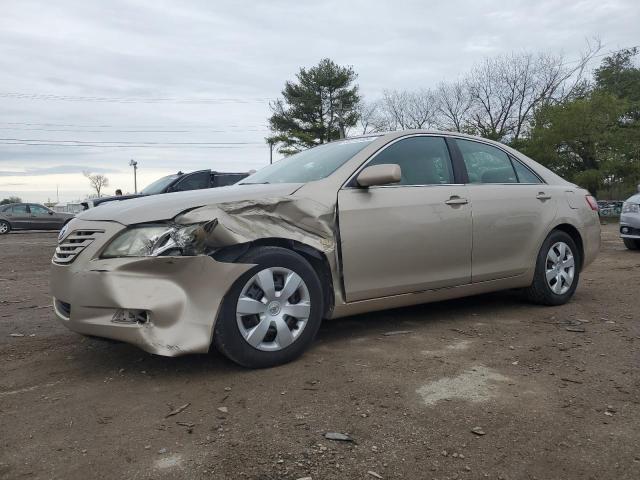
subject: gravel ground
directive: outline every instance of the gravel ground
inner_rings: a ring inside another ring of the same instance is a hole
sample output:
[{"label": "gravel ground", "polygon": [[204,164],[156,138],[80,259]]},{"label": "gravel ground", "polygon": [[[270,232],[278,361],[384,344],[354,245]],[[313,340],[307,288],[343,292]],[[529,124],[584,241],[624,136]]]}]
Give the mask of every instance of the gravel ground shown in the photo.
[{"label": "gravel ground", "polygon": [[[173,359],[149,355],[129,345],[82,337],[67,330],[54,321],[48,293],[48,266],[56,241],[55,233],[17,232],[0,238],[0,478],[135,478],[357,479],[396,478],[455,479],[637,479],[640,468],[640,327],[638,320],[640,273],[640,253],[625,250],[614,225],[605,225],[601,256],[585,271],[573,302],[558,308],[531,306],[508,292],[347,318],[324,323],[314,347],[295,363],[268,370],[243,370],[214,353]],[[327,432],[344,433],[350,441],[326,439]]]}]

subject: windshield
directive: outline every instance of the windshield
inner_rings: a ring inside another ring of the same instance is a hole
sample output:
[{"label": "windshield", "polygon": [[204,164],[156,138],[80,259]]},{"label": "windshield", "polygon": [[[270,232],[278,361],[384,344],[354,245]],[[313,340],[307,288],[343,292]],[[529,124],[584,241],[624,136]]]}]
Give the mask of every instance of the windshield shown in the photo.
[{"label": "windshield", "polygon": [[319,180],[328,176],[347,161],[378,137],[365,137],[331,142],[301,152],[283,159],[262,169],[244,180],[239,184],[274,183],[304,183]]},{"label": "windshield", "polygon": [[140,193],[149,195],[154,194],[163,193],[166,187],[177,178],[180,176],[176,174],[172,174],[174,175],[169,175],[161,178],[155,181],[143,189]]}]

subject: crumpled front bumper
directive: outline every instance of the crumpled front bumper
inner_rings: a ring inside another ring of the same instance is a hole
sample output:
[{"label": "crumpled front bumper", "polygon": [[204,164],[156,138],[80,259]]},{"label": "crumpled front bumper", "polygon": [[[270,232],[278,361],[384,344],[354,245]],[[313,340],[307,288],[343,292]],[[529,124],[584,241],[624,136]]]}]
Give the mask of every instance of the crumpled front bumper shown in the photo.
[{"label": "crumpled front bumper", "polygon": [[[67,265],[52,264],[51,275],[51,290],[54,297],[54,308],[57,318],[70,329],[79,333],[113,339],[133,344],[151,353],[167,356],[207,352],[211,342],[214,324],[224,296],[235,280],[253,265],[218,262],[209,256],[188,257],[156,257],[144,258],[90,259]],[[146,312],[147,321],[143,323],[114,323],[114,315],[122,309]]]}]

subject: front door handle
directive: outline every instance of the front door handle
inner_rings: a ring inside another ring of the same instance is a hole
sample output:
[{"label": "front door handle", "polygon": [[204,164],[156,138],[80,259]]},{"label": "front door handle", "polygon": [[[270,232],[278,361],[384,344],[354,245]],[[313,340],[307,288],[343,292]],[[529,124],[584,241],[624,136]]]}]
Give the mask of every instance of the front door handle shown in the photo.
[{"label": "front door handle", "polygon": [[453,206],[458,205],[463,205],[468,203],[468,201],[466,198],[462,198],[457,196],[451,196],[449,200],[445,201],[445,204]]},{"label": "front door handle", "polygon": [[552,198],[551,195],[545,194],[545,192],[539,192],[537,196],[536,197],[537,199],[542,201],[551,199]]}]

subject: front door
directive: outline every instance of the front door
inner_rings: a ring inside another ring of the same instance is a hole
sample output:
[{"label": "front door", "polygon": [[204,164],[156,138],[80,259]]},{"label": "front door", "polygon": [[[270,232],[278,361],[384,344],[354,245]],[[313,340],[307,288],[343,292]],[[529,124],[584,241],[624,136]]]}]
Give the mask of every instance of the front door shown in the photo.
[{"label": "front door", "polygon": [[31,228],[30,226],[31,220],[30,215],[30,211],[27,204],[16,204],[12,206],[11,211],[6,213],[7,217],[8,216],[13,228],[18,229],[24,229]]},{"label": "front door", "polygon": [[374,156],[366,165],[397,164],[401,167],[402,179],[398,184],[365,188],[346,186],[338,192],[338,203],[340,237],[345,291],[348,302],[459,285],[471,283],[471,206],[467,201],[467,187],[455,183],[449,152],[443,137],[419,135],[396,140]]},{"label": "front door", "polygon": [[45,230],[54,229],[58,226],[55,218],[54,220],[54,215],[47,209],[44,206],[35,204],[29,204],[30,211],[31,215],[30,222],[31,224],[29,228],[34,229],[41,229]]}]

